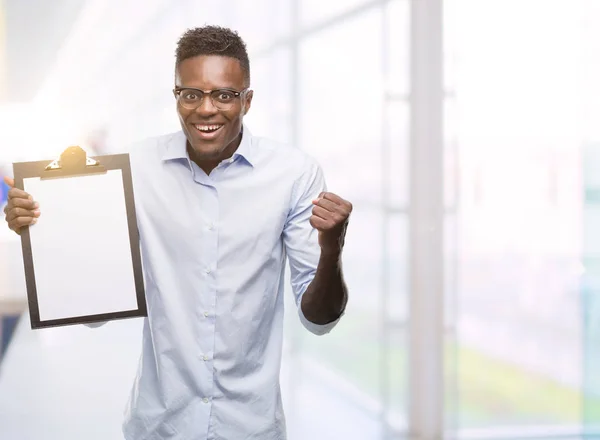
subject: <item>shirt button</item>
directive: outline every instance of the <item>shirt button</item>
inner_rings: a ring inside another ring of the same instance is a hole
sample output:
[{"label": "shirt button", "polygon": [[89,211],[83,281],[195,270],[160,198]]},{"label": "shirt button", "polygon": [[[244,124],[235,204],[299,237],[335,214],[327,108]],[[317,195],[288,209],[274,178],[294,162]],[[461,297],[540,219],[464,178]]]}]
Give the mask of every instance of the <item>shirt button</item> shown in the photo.
[{"label": "shirt button", "polygon": [[209,359],[210,358],[206,355],[204,355],[203,358],[204,361],[208,361]]},{"label": "shirt button", "polygon": [[209,314],[206,310],[204,313],[205,318],[206,317],[210,316],[209,315]]},{"label": "shirt button", "polygon": [[203,397],[203,402],[206,403],[210,402],[209,401],[209,399],[205,397],[204,399]]},{"label": "shirt button", "polygon": [[212,272],[210,268],[206,268],[205,271],[206,274],[210,274]]},{"label": "shirt button", "polygon": [[208,224],[208,230],[212,230],[211,231],[214,229],[214,225],[212,222]]}]

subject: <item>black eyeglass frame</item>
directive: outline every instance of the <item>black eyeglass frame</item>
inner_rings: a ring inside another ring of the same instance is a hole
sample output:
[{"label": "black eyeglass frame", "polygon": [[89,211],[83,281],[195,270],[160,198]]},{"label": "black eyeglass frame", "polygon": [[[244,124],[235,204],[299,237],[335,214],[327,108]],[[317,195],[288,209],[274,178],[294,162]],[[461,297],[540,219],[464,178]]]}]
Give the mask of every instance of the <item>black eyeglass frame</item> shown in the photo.
[{"label": "black eyeglass frame", "polygon": [[[219,109],[219,105],[223,106],[224,104],[220,103],[216,104],[212,96],[216,91],[217,93],[222,92],[231,93],[235,98],[239,98],[244,96],[250,89],[249,88],[245,88],[239,91],[231,88],[220,88],[207,91],[191,87],[185,87],[175,86],[173,93],[179,102],[182,92],[189,90],[199,94],[202,98],[198,100],[198,105],[192,107],[181,105],[185,108],[192,110],[198,108],[202,104],[205,94],[209,96],[213,105]],[[236,102],[232,100],[232,102],[224,105],[230,107]]]}]

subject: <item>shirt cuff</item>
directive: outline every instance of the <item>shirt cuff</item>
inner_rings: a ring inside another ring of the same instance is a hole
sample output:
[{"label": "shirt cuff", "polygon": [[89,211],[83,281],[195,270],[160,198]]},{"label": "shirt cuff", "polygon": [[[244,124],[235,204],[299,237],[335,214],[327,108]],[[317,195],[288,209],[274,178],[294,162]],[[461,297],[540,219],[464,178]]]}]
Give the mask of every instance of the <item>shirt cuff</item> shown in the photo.
[{"label": "shirt cuff", "polygon": [[330,332],[337,324],[341,318],[344,314],[343,312],[336,320],[326,324],[316,324],[310,321],[304,316],[300,302],[298,306],[298,312],[300,320],[303,326],[309,331],[317,336],[321,336],[326,334]]}]

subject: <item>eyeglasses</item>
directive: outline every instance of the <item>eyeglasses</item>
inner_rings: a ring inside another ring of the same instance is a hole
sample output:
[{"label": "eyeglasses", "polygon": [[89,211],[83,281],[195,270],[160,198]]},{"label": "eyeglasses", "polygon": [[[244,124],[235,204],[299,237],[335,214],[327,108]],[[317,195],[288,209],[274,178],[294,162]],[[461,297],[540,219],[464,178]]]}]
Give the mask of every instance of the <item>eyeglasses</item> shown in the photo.
[{"label": "eyeglasses", "polygon": [[176,87],[173,91],[177,98],[179,103],[182,107],[190,110],[194,110],[200,106],[205,95],[209,95],[212,102],[213,106],[220,110],[229,110],[236,104],[241,96],[245,94],[248,90],[247,88],[240,91],[226,88],[205,91],[193,88],[184,88]]}]

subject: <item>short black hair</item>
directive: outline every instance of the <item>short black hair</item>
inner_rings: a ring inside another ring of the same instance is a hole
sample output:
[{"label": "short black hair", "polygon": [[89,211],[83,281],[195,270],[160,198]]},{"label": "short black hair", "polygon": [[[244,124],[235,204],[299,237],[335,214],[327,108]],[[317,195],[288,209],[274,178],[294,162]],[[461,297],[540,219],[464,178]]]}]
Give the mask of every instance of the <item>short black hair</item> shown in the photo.
[{"label": "short black hair", "polygon": [[208,25],[206,26],[189,29],[181,36],[177,44],[176,53],[176,69],[184,60],[201,55],[214,55],[225,56],[237,59],[240,64],[248,85],[250,82],[250,72],[249,59],[245,43],[235,30],[218,26]]}]

